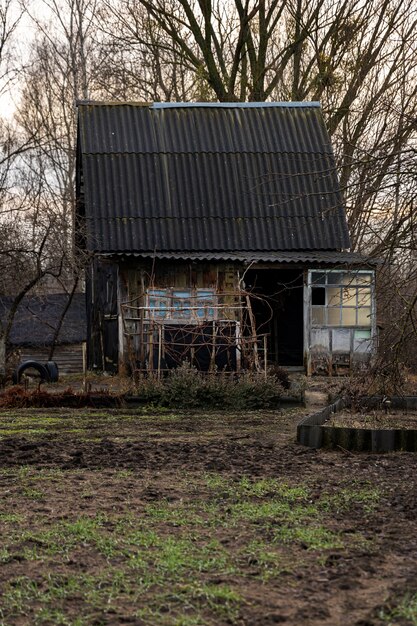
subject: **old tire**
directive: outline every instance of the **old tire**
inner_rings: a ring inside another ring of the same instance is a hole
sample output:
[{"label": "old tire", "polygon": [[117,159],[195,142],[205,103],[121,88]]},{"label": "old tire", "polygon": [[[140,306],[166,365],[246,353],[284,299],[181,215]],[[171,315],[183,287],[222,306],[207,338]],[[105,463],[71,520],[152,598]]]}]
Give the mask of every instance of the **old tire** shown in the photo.
[{"label": "old tire", "polygon": [[13,375],[13,380],[14,384],[19,384],[21,379],[22,374],[29,369],[35,369],[40,375],[42,382],[49,382],[50,378],[50,374],[45,366],[38,362],[33,360],[29,360],[24,362],[18,366]]},{"label": "old tire", "polygon": [[59,371],[57,363],[54,361],[48,361],[45,366],[46,369],[49,374],[49,382],[57,382],[59,378]]}]

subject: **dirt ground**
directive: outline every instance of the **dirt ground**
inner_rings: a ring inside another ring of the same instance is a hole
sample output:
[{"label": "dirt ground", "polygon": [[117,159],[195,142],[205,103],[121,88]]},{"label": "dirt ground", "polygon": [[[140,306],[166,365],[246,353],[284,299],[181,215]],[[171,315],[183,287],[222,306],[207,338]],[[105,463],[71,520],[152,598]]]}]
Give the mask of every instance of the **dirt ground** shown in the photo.
[{"label": "dirt ground", "polygon": [[386,429],[417,429],[417,410],[394,409],[390,409],[386,411],[380,409],[376,410],[365,410],[361,412],[350,411],[346,410],[336,414],[326,423],[326,425],[340,427]]},{"label": "dirt ground", "polygon": [[148,413],[55,410],[45,411],[4,411],[0,416],[0,522],[3,534],[0,549],[0,625],[46,624],[214,625],[348,626],[417,625],[417,485],[417,455],[409,453],[381,454],[357,454],[307,449],[295,443],[296,424],[306,409],[248,413],[243,415]]}]

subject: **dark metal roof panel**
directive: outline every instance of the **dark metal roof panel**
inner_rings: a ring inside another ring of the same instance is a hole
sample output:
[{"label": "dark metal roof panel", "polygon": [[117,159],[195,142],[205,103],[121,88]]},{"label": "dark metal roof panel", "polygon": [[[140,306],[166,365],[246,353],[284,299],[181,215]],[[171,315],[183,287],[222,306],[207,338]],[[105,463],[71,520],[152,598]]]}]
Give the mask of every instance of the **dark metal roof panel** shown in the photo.
[{"label": "dark metal roof panel", "polygon": [[87,209],[88,248],[95,251],[128,250],[222,250],[233,249],[252,250],[345,248],[349,246],[341,197],[337,185],[333,162],[329,155],[315,155],[311,158],[304,154],[229,154],[226,160],[222,154],[171,154],[157,155],[150,154],[84,155],[85,196]]},{"label": "dark metal roof panel", "polygon": [[[57,328],[68,301],[68,294],[47,294],[40,296],[25,296],[20,303],[15,315],[9,339],[10,343],[14,345],[34,345],[43,346],[48,345],[52,342],[56,328]],[[63,320],[58,339],[58,344],[79,343],[86,340],[86,309],[84,293],[75,293]],[[12,304],[14,298],[3,296],[0,300],[0,318],[4,319]]]},{"label": "dark metal roof panel", "polygon": [[333,152],[322,118],[321,110],[314,106],[247,107],[211,108],[191,107],[154,108],[142,105],[103,105],[85,104],[79,106],[79,121],[83,153],[93,154],[102,153],[120,153],[236,152]]},{"label": "dark metal roof panel", "polygon": [[79,111],[80,146],[82,155],[88,247],[95,251],[176,251],[336,249],[348,248],[350,244],[334,159],[320,110],[317,106],[247,106],[232,107],[101,105],[83,104]]}]

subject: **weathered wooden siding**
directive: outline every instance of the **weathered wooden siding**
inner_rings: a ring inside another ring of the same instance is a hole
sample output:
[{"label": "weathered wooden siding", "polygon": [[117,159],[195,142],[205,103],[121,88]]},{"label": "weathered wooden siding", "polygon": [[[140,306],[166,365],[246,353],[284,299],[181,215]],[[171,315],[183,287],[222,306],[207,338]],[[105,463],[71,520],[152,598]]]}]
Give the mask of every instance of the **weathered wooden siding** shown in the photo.
[{"label": "weathered wooden siding", "polygon": [[[60,374],[67,374],[82,373],[83,369],[82,350],[82,344],[59,345],[55,347],[53,359],[57,363]],[[19,350],[21,362],[28,360],[34,360],[43,364],[48,361],[49,347],[24,347]]]},{"label": "weathered wooden siding", "polygon": [[119,267],[119,326],[119,337],[123,337],[123,357],[119,360],[119,364],[133,362],[144,363],[146,359],[146,350],[149,350],[146,325],[144,323],[144,311],[147,289],[213,289],[217,297],[217,303],[220,307],[215,318],[234,322],[240,320],[240,312],[237,307],[240,301],[238,296],[239,286],[239,267],[233,264],[221,263],[189,263],[183,262],[173,263],[158,261],[154,266],[149,264],[125,264]]}]

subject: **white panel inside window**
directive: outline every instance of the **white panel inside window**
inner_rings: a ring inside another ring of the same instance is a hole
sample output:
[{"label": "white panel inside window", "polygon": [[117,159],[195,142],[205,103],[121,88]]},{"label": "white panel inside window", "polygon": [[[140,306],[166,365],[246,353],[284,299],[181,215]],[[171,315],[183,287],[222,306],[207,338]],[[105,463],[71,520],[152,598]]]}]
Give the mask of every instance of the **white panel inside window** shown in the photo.
[{"label": "white panel inside window", "polygon": [[331,326],[340,326],[341,324],[341,309],[338,307],[329,307],[327,312],[328,314],[328,324]]},{"label": "white panel inside window", "polygon": [[328,287],[326,291],[327,293],[327,304],[331,306],[340,306],[341,302],[341,291],[340,287]]},{"label": "white panel inside window", "polygon": [[333,352],[337,351],[342,352],[350,352],[350,339],[351,331],[343,329],[336,329],[332,331],[332,350]]},{"label": "white panel inside window", "polygon": [[371,304],[371,290],[368,288],[359,288],[358,291],[358,306],[365,306],[369,307]]},{"label": "white panel inside window", "polygon": [[343,289],[343,305],[346,306],[356,306],[356,289],[351,287],[346,287],[344,288]]},{"label": "white panel inside window", "polygon": [[357,283],[361,285],[370,285],[372,281],[372,274],[370,273],[358,273],[357,278]]},{"label": "white panel inside window", "polygon": [[311,337],[310,348],[317,351],[330,351],[330,335],[328,334],[331,332],[327,329],[312,329],[311,333]]},{"label": "white panel inside window", "polygon": [[371,326],[371,308],[369,307],[362,307],[358,309],[358,325],[361,326]]},{"label": "white panel inside window", "polygon": [[312,324],[315,325],[325,325],[325,307],[313,307],[312,310]]},{"label": "white panel inside window", "polygon": [[356,324],[356,308],[351,308],[343,307],[342,312],[342,325],[345,326],[355,326]]}]

